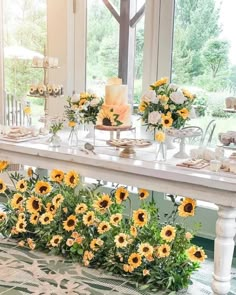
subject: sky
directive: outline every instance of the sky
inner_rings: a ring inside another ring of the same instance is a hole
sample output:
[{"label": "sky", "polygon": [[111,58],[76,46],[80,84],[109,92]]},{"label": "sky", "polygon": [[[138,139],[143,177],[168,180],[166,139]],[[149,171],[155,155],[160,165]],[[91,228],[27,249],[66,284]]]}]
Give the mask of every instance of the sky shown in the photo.
[{"label": "sky", "polygon": [[221,2],[220,18],[220,22],[222,26],[222,29],[221,38],[225,40],[230,41],[229,42],[231,46],[229,54],[229,58],[232,64],[236,66],[236,36],[235,32],[236,24],[236,0],[215,0],[219,3],[218,4]]}]

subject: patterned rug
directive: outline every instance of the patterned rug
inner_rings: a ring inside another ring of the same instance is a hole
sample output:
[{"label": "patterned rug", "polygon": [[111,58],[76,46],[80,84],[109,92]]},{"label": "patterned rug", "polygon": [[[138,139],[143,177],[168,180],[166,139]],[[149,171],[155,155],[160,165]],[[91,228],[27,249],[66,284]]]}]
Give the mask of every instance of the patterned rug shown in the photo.
[{"label": "patterned rug", "polygon": [[[0,239],[0,294],[11,295],[27,294],[50,295],[78,294],[83,295],[150,295],[150,293],[136,289],[135,285],[123,278],[115,277],[100,271],[80,266],[78,263],[74,263],[57,256],[50,256],[42,252],[36,251],[30,251],[25,248],[19,248],[14,242]],[[208,259],[203,264],[202,269],[194,274],[192,278],[193,283],[188,289],[177,294],[196,295],[208,295],[212,294],[210,287],[211,275],[213,268],[213,264],[212,260]],[[229,295],[236,294],[236,269],[232,268],[232,274],[233,278],[231,291]],[[167,293],[158,292],[158,295]],[[171,295],[176,294],[172,291]]]}]

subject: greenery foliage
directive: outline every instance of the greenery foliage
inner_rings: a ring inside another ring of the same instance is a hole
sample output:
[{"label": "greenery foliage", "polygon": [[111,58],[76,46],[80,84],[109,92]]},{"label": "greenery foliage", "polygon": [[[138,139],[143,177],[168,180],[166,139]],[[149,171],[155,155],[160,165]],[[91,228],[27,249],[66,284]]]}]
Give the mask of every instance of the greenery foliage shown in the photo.
[{"label": "greenery foliage", "polygon": [[[173,207],[172,212],[166,216],[165,222],[161,223],[157,206],[150,198],[147,190],[140,188],[137,195],[131,196],[126,187],[122,186],[117,187],[108,194],[102,193],[102,188],[99,182],[88,186],[81,183],[79,175],[74,171],[64,172],[57,169],[52,170],[49,178],[41,179],[30,167],[27,178],[15,173],[10,176],[15,188],[8,188],[2,179],[0,179],[0,192],[7,197],[8,201],[4,206],[4,212],[0,212],[0,233],[7,237],[11,236],[19,241],[18,245],[32,249],[39,248],[54,254],[60,254],[73,259],[91,267],[102,267],[114,274],[118,274],[126,277],[130,280],[135,281],[141,289],[176,291],[189,286],[191,273],[199,268],[199,263],[205,260],[205,254],[202,249],[192,244],[193,232],[188,232],[183,223],[176,223],[178,214],[183,220],[188,217],[194,216],[196,203],[194,199],[186,198],[178,205],[172,195]],[[131,205],[133,198],[138,198],[142,201],[139,209],[133,211]],[[0,161],[0,171],[7,170],[7,161]],[[128,206],[131,212],[126,216],[123,211]]]}]

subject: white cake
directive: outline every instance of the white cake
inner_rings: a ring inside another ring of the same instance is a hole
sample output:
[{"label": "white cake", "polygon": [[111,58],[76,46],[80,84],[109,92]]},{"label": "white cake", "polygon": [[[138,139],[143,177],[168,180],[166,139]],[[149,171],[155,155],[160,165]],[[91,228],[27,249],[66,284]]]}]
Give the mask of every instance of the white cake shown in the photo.
[{"label": "white cake", "polygon": [[104,103],[102,106],[97,118],[97,125],[112,126],[121,126],[123,127],[131,125],[131,106],[128,102],[128,89],[127,85],[123,85],[121,79],[117,78],[112,78],[108,80],[108,85],[105,86],[105,94]]}]

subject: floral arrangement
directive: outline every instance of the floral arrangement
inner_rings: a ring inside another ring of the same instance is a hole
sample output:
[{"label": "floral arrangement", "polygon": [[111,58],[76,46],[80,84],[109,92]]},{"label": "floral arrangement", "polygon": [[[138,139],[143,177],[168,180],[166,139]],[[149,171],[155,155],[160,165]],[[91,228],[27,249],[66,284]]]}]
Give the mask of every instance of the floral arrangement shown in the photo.
[{"label": "floral arrangement", "polygon": [[74,94],[70,99],[70,103],[72,107],[74,110],[78,110],[79,114],[79,118],[80,122],[84,123],[88,123],[93,122],[91,123],[96,124],[97,116],[101,107],[103,103],[103,99],[97,97],[96,94],[86,92],[78,94]]},{"label": "floral arrangement", "polygon": [[192,106],[194,102],[195,96],[186,89],[180,89],[177,85],[168,83],[168,78],[162,78],[151,85],[150,84],[150,89],[141,99],[139,107],[139,111],[143,121],[146,126],[150,129],[164,129],[172,127],[178,129],[184,127],[185,123],[190,119],[192,110]]},{"label": "floral arrangement", "polygon": [[[146,189],[139,189],[137,195],[131,197],[130,193],[126,187],[118,186],[109,193],[103,193],[101,184],[99,182],[89,186],[81,185],[78,173],[72,170],[66,173],[58,169],[51,170],[49,177],[42,180],[30,167],[26,178],[16,173],[9,175],[15,187],[9,189],[1,178],[0,181],[0,193],[6,196],[8,200],[0,214],[0,233],[7,237],[18,239],[18,246],[27,247],[33,250],[37,248],[72,258],[87,266],[103,268],[116,275],[121,275],[134,282],[142,290],[147,289],[154,292],[158,290],[175,291],[187,287],[190,282],[190,274],[199,268],[200,264],[206,257],[203,249],[191,243],[195,232],[186,230],[184,222],[176,223],[177,216],[184,219],[195,215],[196,201],[186,197],[178,205],[172,195],[173,210],[170,214],[166,214],[164,223],[160,219],[159,210],[154,200],[150,198],[149,193]],[[139,199],[140,206],[134,211],[131,204],[134,198]],[[0,172],[6,170],[8,163],[0,160]],[[129,208],[129,214],[125,214],[125,208]]]}]

